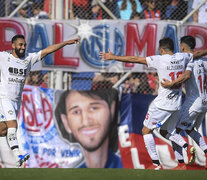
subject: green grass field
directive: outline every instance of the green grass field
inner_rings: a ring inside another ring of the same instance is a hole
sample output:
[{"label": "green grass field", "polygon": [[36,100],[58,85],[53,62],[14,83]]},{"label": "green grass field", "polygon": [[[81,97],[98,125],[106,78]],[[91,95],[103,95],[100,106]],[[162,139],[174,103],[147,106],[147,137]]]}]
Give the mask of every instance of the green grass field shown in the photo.
[{"label": "green grass field", "polygon": [[179,179],[184,180],[207,180],[207,170],[184,170],[186,171],[161,170],[157,171],[153,170],[145,170],[123,169],[36,169],[32,168],[24,169],[16,169],[4,168],[0,170],[0,180],[21,180],[25,179],[30,180],[83,180],[138,180],[179,180]]}]

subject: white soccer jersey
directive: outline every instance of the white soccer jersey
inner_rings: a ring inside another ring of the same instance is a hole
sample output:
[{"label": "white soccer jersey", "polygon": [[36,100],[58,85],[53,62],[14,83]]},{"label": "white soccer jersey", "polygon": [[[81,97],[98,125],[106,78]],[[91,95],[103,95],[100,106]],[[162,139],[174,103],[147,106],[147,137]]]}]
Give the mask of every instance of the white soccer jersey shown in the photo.
[{"label": "white soccer jersey", "polygon": [[196,102],[193,107],[194,107],[196,111],[202,111],[202,106],[205,107],[207,106],[207,60],[205,59],[198,59],[191,62],[190,62],[187,66],[186,70],[190,70],[192,72],[191,75],[190,79],[187,80],[185,84],[186,92],[186,98],[188,98]]},{"label": "white soccer jersey", "polygon": [[7,98],[15,101],[19,101],[20,100],[26,77],[31,69],[31,68],[36,62],[41,60],[41,51],[40,51],[36,53],[32,53],[26,54],[24,58],[18,59],[20,58],[15,58],[12,54],[5,51],[1,52],[0,53],[0,62],[1,60],[0,67],[0,98]]},{"label": "white soccer jersey", "polygon": [[173,88],[174,89],[163,88],[160,83],[160,81],[164,78],[169,80],[172,81],[176,79],[184,72],[187,65],[193,58],[193,55],[190,53],[176,53],[172,55],[164,54],[166,55],[159,55],[151,56],[146,58],[148,67],[152,67],[156,69],[158,74],[159,80],[159,84],[158,95],[155,99],[154,102],[155,106],[161,109],[166,110],[172,111],[179,110],[181,106],[182,93],[182,89],[181,86]]}]

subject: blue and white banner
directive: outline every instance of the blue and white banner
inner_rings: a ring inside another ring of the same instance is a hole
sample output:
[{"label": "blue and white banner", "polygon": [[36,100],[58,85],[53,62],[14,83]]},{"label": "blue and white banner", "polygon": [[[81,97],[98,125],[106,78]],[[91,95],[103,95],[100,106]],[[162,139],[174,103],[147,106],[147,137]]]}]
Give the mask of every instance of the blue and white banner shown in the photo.
[{"label": "blue and white banner", "polygon": [[109,62],[104,62],[100,60],[99,55],[100,51],[108,51],[109,48],[114,54],[119,55],[146,56],[154,55],[159,53],[158,48],[160,38],[169,37],[173,39],[175,46],[175,52],[179,50],[179,40],[181,36],[188,35],[193,35],[196,39],[196,49],[207,49],[207,24],[187,23],[181,26],[177,26],[177,21],[133,20],[128,21],[120,20],[95,20],[91,21],[85,20],[42,20],[14,18],[10,19],[4,18],[0,18],[0,51],[7,51],[11,50],[11,38],[16,34],[21,34],[25,35],[27,43],[27,52],[35,52],[45,48],[52,44],[59,43],[65,40],[81,37],[81,45],[69,45],[58,51],[45,57],[43,62],[36,65],[34,69],[39,70],[43,68],[45,69],[62,68],[66,71],[79,72],[93,72],[101,70],[112,72],[121,72],[130,70],[143,72],[146,68],[145,66],[131,63],[122,63],[113,61]]}]

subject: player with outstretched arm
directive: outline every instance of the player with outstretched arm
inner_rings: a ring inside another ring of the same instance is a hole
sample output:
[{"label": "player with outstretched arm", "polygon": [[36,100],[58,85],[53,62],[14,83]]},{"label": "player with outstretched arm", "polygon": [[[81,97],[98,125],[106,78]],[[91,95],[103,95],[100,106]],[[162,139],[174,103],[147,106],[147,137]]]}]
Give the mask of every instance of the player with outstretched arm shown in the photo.
[{"label": "player with outstretched arm", "polygon": [[[182,90],[180,86],[176,88],[172,89],[163,88],[162,86],[159,86],[158,95],[153,101],[150,105],[143,124],[144,125],[142,131],[144,142],[147,149],[148,153],[151,158],[153,163],[148,169],[162,169],[156,149],[155,142],[152,133],[154,129],[159,128],[167,129],[166,125],[167,126],[172,125],[173,127],[177,118],[178,110],[180,109],[181,105]],[[109,49],[109,53],[101,52],[100,57],[104,60],[116,60],[124,62],[136,63],[145,64],[149,67],[153,67],[153,68],[157,69],[158,77],[162,80],[163,78],[168,79],[175,78],[184,72],[187,65],[193,58],[193,55],[190,53],[177,53],[173,54],[174,46],[172,39],[168,38],[164,38],[159,41],[159,50],[161,55],[157,55],[148,57],[124,56],[117,56],[112,54]]]},{"label": "player with outstretched arm", "polygon": [[17,130],[17,117],[19,110],[21,102],[21,97],[25,81],[28,74],[32,67],[36,62],[40,61],[49,54],[54,52],[67,45],[76,44],[80,44],[80,39],[78,38],[62,42],[61,43],[52,45],[38,52],[34,53],[30,53],[26,54],[26,44],[25,39],[23,35],[15,35],[12,39],[12,51],[13,52],[9,53],[5,51],[0,52],[0,57],[1,61],[0,66],[0,135],[6,138],[9,146],[13,153],[16,159],[16,166],[19,167],[29,158],[29,154],[21,155],[19,149],[16,132]]}]

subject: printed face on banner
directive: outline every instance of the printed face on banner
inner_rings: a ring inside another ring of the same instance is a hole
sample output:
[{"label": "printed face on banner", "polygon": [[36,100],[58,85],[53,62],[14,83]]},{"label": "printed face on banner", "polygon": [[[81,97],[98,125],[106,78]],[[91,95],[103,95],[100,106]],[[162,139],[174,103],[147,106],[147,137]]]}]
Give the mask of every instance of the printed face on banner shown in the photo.
[{"label": "printed face on banner", "polygon": [[[66,115],[63,114],[61,117],[62,117],[65,127],[73,134],[76,139],[86,150],[91,151],[98,149],[107,139],[108,141],[108,133],[111,122],[112,113],[106,101],[99,99],[101,98],[95,97],[93,98],[82,95],[78,92],[77,91],[73,91],[67,96],[66,101]],[[113,107],[115,103],[116,102],[113,102]],[[114,107],[113,110],[114,112]]]},{"label": "printed face on banner", "polygon": [[[117,112],[115,112],[117,100],[117,91],[114,95],[115,90],[112,89],[111,92],[106,92],[102,90],[96,91],[77,91],[73,90],[69,91],[64,91],[61,95],[57,104],[55,112],[56,118],[60,133],[62,137],[70,142],[78,142],[82,146],[85,156],[85,165],[81,167],[97,167],[92,163],[88,163],[90,157],[96,154],[97,160],[102,159],[98,163],[102,168],[106,167],[106,162],[111,162],[109,166],[112,164],[114,156],[117,156],[111,152],[115,150],[114,147],[118,145],[117,120]],[[75,139],[75,141],[70,138],[71,134]]]}]

